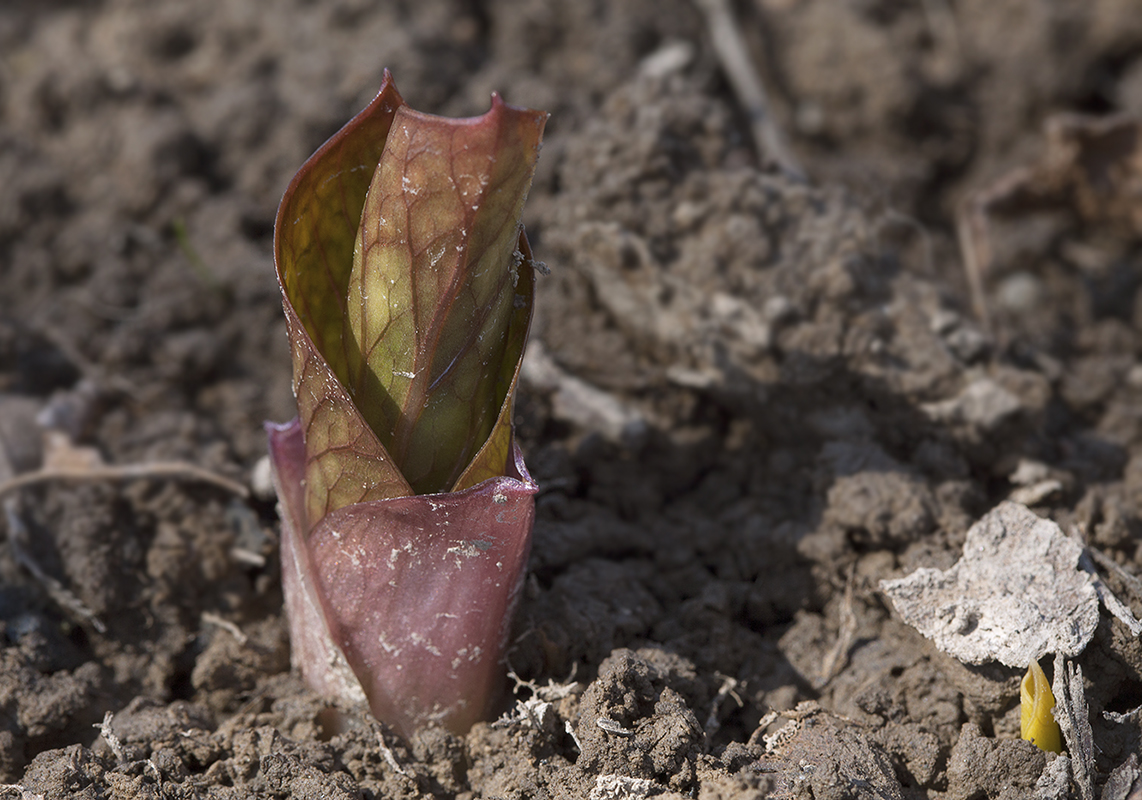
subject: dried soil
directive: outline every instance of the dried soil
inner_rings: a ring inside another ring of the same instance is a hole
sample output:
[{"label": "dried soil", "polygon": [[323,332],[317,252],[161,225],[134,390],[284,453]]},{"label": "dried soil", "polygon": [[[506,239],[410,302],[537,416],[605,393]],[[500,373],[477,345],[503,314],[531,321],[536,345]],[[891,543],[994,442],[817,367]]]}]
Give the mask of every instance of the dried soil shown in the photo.
[{"label": "dried soil", "polygon": [[[278,571],[276,506],[263,491],[245,499],[197,481],[54,482],[19,493],[25,544],[9,520],[0,553],[0,784],[20,798],[638,798],[968,798],[1067,797],[1052,757],[1019,740],[1018,673],[1003,666],[964,667],[895,618],[878,581],[955,562],[971,522],[1015,492],[1135,574],[1142,573],[1142,249],[1133,235],[1065,207],[995,226],[992,331],[975,321],[954,233],[955,203],[1036,156],[1051,112],[1142,112],[1142,18],[1130,0],[1034,3],[754,0],[734,9],[809,182],[790,180],[760,158],[696,6],[686,0],[403,0],[6,1],[0,8],[0,438],[14,470],[34,469],[42,456],[38,427],[44,420],[115,465],[182,459],[258,488],[264,421],[292,417],[288,348],[271,258],[273,212],[292,171],[375,92],[387,66],[414,107],[454,115],[485,111],[490,93],[553,112],[526,220],[536,255],[547,263],[517,422],[530,466],[542,485],[527,591],[518,616],[502,718],[459,737],[429,730],[406,742],[357,712],[331,709],[290,674]],[[1139,747],[1138,715],[1114,719],[1142,704],[1142,645],[1107,617],[1084,655],[1098,786]],[[1022,475],[1054,481],[1032,497]]]}]

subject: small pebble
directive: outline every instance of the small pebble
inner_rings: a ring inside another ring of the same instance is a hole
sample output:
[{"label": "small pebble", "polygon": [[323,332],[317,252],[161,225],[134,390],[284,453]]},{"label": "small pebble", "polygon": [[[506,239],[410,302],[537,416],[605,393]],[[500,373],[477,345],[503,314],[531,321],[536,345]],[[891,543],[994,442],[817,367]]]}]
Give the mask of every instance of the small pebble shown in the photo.
[{"label": "small pebble", "polygon": [[1019,313],[1026,313],[1034,310],[1042,304],[1045,292],[1042,282],[1035,276],[1026,272],[1016,272],[1003,280],[998,287],[996,294],[997,303],[1003,308],[1009,311]]},{"label": "small pebble", "polygon": [[267,454],[260,458],[251,471],[250,484],[253,495],[260,500],[266,501],[273,500],[277,495],[274,487],[271,462]]}]

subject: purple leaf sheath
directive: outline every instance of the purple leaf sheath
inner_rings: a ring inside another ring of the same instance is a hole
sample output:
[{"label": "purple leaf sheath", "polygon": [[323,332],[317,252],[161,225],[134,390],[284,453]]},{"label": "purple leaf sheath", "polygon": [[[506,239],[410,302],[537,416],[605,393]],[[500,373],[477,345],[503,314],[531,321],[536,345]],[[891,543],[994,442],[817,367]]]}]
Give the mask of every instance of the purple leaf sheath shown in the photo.
[{"label": "purple leaf sheath", "polygon": [[267,426],[283,514],[282,565],[294,660],[308,665],[305,677],[318,692],[351,699],[363,692],[374,714],[406,735],[432,721],[462,732],[487,714],[502,673],[500,659],[525,573],[537,486],[529,476],[516,446],[512,474],[487,480],[462,492],[413,496],[352,504],[329,514],[304,538],[304,501],[297,477],[304,469],[304,448],[297,420],[282,426]]}]

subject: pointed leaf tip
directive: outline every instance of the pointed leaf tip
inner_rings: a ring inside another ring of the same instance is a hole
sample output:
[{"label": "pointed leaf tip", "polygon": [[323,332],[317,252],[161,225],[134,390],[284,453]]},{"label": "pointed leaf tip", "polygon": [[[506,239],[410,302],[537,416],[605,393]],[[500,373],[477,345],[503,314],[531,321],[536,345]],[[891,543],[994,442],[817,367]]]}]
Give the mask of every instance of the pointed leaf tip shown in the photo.
[{"label": "pointed leaf tip", "polygon": [[344,313],[345,290],[352,265],[352,254],[368,187],[382,153],[395,112],[404,103],[387,69],[381,89],[371,103],[321,146],[300,168],[282,197],[275,223],[275,263],[284,298],[292,305],[314,343],[338,374],[344,361],[340,339],[340,320]]},{"label": "pointed leaf tip", "polygon": [[396,112],[404,103],[387,70],[382,87],[372,102],[325,143],[302,166],[285,192],[275,222],[275,260],[293,356],[294,386],[306,451],[305,516],[309,526],[333,509],[350,503],[411,494],[411,489],[344,389],[347,356],[341,332],[355,243],[368,188]]}]

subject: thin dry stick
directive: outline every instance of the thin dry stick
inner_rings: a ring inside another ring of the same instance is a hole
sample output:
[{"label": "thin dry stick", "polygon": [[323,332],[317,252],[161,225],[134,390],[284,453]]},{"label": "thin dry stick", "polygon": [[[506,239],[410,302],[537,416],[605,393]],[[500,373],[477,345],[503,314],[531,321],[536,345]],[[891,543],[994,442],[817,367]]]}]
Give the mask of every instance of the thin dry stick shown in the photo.
[{"label": "thin dry stick", "polygon": [[704,14],[712,45],[738,99],[750,121],[755,145],[762,156],[770,159],[789,176],[798,180],[806,178],[804,171],[788,147],[784,136],[772,114],[767,94],[740,32],[728,0],[694,0],[697,7]]},{"label": "thin dry stick", "polygon": [[144,464],[122,465],[107,465],[77,468],[47,468],[22,474],[0,483],[0,498],[21,488],[56,481],[124,481],[140,479],[164,479],[197,481],[213,485],[242,497],[248,497],[249,491],[246,486],[223,476],[192,464],[183,462],[157,462]]},{"label": "thin dry stick", "polygon": [[1112,572],[1125,582],[1138,596],[1142,597],[1142,580],[1125,569],[1106,554],[1095,548],[1089,546],[1088,551],[1096,562],[1106,570]]},{"label": "thin dry stick", "polygon": [[1056,700],[1056,719],[1059,723],[1066,747],[1072,761],[1073,779],[1078,788],[1080,800],[1094,800],[1093,781],[1095,766],[1093,751],[1093,736],[1081,667],[1073,661],[1068,661],[1062,653],[1056,653],[1054,664],[1054,678],[1052,687]]},{"label": "thin dry stick", "polygon": [[582,744],[577,736],[574,728],[570,720],[564,720],[564,727],[566,732],[571,738],[577,750],[581,753],[583,752]]},{"label": "thin dry stick", "polygon": [[974,311],[985,332],[992,333],[990,313],[984,287],[984,276],[990,271],[992,258],[991,254],[986,213],[980,203],[973,200],[962,205],[957,215],[956,226],[959,245],[963,259]]},{"label": "thin dry stick", "polygon": [[820,674],[814,684],[820,690],[836,677],[845,667],[858,627],[858,620],[855,612],[854,603],[855,564],[850,567],[840,611],[840,625],[836,642],[824,658],[820,670]]},{"label": "thin dry stick", "polygon": [[730,676],[716,673],[721,683],[719,690],[711,705],[710,711],[704,726],[706,752],[709,752],[713,737],[721,727],[721,723],[718,717],[721,708],[727,697],[731,697],[736,701],[739,708],[744,707],[744,702],[736,690],[740,682]]},{"label": "thin dry stick", "polygon": [[100,730],[100,734],[116,757],[121,767],[127,764],[127,760],[125,751],[118,737],[114,732],[112,727],[113,719],[113,713],[110,711],[106,711],[102,722],[94,724],[93,727]]},{"label": "thin dry stick", "polygon": [[215,613],[210,611],[203,611],[200,617],[202,623],[213,625],[227,631],[240,645],[245,646],[248,642],[249,638],[241,629],[238,625],[231,621],[226,619]]},{"label": "thin dry stick", "polygon": [[90,624],[98,633],[106,633],[106,626],[88,606],[61,583],[44,571],[31,555],[27,547],[28,533],[19,512],[18,498],[6,498],[3,503],[7,521],[9,546],[16,561],[23,567],[38,581],[55,603],[68,612],[79,622]]},{"label": "thin dry stick", "polygon": [[391,749],[389,748],[384,739],[380,730],[375,731],[379,746],[380,751],[389,767],[402,776],[410,777],[410,773],[402,768]]},{"label": "thin dry stick", "polygon": [[757,726],[751,735],[747,743],[748,746],[762,746],[763,738],[766,729],[780,716],[779,712],[771,709],[760,719]]},{"label": "thin dry stick", "polygon": [[1137,597],[1142,595],[1142,582],[1096,548],[1086,546],[1080,559],[1080,567],[1090,574],[1097,594],[1105,607],[1137,637],[1142,635],[1142,622],[1135,617],[1131,608],[1116,595],[1105,582],[1094,566],[1095,561],[1106,570],[1118,576]]}]

